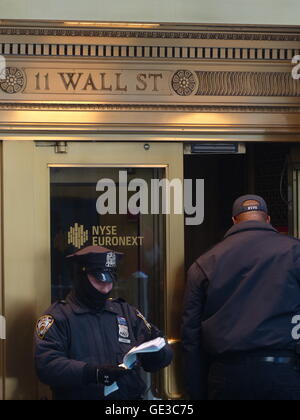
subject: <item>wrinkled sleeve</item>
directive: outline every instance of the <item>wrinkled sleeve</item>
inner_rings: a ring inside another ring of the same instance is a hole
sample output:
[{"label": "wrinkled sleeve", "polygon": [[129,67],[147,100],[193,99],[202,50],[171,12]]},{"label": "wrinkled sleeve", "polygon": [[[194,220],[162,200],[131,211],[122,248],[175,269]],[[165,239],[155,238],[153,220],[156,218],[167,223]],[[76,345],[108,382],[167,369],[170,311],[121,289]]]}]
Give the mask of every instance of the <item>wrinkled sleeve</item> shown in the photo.
[{"label": "wrinkled sleeve", "polygon": [[53,388],[73,388],[78,386],[82,386],[85,382],[86,363],[68,358],[68,349],[69,335],[66,320],[61,320],[54,318],[54,323],[42,339],[37,332],[37,327],[35,333],[35,365],[37,374],[41,382]]},{"label": "wrinkled sleeve", "polygon": [[208,358],[203,348],[202,331],[202,320],[206,296],[207,280],[205,274],[197,264],[194,264],[189,271],[187,285],[184,300],[182,331],[183,360],[184,364],[184,374],[186,387],[188,394],[191,399],[200,400],[206,399],[207,387],[208,365]]},{"label": "wrinkled sleeve", "polygon": [[152,324],[150,324],[138,310],[135,311],[136,317],[136,336],[138,344],[141,344],[148,341],[155,339],[159,337],[164,337],[166,341],[166,345],[159,352],[151,353],[145,353],[138,356],[143,369],[147,372],[153,373],[158,371],[170,365],[173,359],[173,352],[167,340],[164,335],[157,327]]}]

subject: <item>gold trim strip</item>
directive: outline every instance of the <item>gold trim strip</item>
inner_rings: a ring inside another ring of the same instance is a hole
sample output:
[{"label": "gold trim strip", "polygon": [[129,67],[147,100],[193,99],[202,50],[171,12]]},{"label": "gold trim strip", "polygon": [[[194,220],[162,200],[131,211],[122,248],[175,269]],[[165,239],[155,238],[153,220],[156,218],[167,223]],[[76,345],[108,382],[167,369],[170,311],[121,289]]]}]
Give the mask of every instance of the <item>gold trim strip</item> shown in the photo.
[{"label": "gold trim strip", "polygon": [[8,20],[4,19],[0,21],[0,34],[7,35],[59,36],[100,37],[120,38],[121,37],[129,38],[194,39],[223,40],[278,41],[300,41],[300,26],[272,25],[228,25],[206,24],[171,23],[127,22],[96,22],[91,21],[81,22],[41,20]]},{"label": "gold trim strip", "polygon": [[151,164],[147,165],[133,164],[116,164],[110,163],[112,164],[48,164],[48,167],[51,168],[94,168],[125,168],[154,168],[163,169],[168,168],[168,165],[163,165]]},{"label": "gold trim strip", "polygon": [[183,112],[219,113],[247,113],[251,112],[268,113],[300,113],[300,105],[294,105],[289,104],[285,105],[279,104],[278,106],[274,105],[244,105],[205,105],[180,105],[176,104],[164,105],[143,104],[139,105],[129,104],[76,104],[66,104],[62,103],[58,104],[42,103],[0,103],[0,109],[5,110],[52,111],[105,111],[138,111],[142,112],[145,111],[160,112],[164,111]]}]

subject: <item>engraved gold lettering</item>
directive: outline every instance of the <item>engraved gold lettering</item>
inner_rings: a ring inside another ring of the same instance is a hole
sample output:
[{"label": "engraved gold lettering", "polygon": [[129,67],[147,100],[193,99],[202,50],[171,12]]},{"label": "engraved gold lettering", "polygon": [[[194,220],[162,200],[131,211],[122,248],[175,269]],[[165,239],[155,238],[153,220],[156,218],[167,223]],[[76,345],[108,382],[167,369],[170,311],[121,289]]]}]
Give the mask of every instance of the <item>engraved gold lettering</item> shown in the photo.
[{"label": "engraved gold lettering", "polygon": [[95,85],[91,74],[89,74],[89,75],[85,84],[85,85],[82,90],[88,90],[88,86],[89,87],[94,91],[97,91],[97,89]]},{"label": "engraved gold lettering", "polygon": [[121,79],[120,81],[122,74],[123,73],[117,73],[115,74],[116,76],[116,91],[125,92],[127,92],[128,88],[127,85],[123,87],[121,87]]},{"label": "engraved gold lettering", "polygon": [[[36,84],[35,90],[41,90],[41,77],[40,73],[35,74]],[[43,77],[44,79],[44,84],[43,89],[46,90],[50,90],[49,83],[49,73],[48,73]]]},{"label": "engraved gold lettering", "polygon": [[48,73],[44,76],[45,78],[45,90],[50,90],[49,83],[49,75]]},{"label": "engraved gold lettering", "polygon": [[[79,82],[83,74],[84,73],[58,73],[60,76],[66,90],[69,90],[69,88],[71,85],[74,91],[78,88],[77,87]],[[78,80],[74,81],[74,78],[77,74],[77,79]]]},{"label": "engraved gold lettering", "polygon": [[112,86],[111,84],[108,88],[108,86],[106,86],[106,79],[107,73],[100,73],[101,86],[100,90],[105,91],[110,91],[110,93],[113,89],[112,90]]},{"label": "engraved gold lettering", "polygon": [[67,94],[72,95],[79,93],[92,96],[111,96],[112,94],[119,95],[135,95],[136,93],[148,95],[167,95],[167,90],[165,72],[161,71],[150,70],[150,71],[127,69],[122,70],[104,69],[92,69],[94,68],[84,69],[80,68],[76,69],[69,68],[61,69],[35,69],[28,74],[32,79],[30,86],[32,90],[37,93],[43,93],[41,92],[56,94]]},{"label": "engraved gold lettering", "polygon": [[161,73],[159,74],[149,74],[149,79],[153,78],[153,91],[155,92],[159,91],[158,84],[158,79],[163,79],[163,75]]},{"label": "engraved gold lettering", "polygon": [[36,81],[36,86],[35,90],[40,90],[40,73],[38,73],[35,75]]},{"label": "engraved gold lettering", "polygon": [[146,74],[141,73],[137,75],[137,80],[139,84],[140,82],[140,87],[137,83],[136,87],[136,90],[139,91],[145,91],[147,88],[147,84],[146,80],[147,76]]}]

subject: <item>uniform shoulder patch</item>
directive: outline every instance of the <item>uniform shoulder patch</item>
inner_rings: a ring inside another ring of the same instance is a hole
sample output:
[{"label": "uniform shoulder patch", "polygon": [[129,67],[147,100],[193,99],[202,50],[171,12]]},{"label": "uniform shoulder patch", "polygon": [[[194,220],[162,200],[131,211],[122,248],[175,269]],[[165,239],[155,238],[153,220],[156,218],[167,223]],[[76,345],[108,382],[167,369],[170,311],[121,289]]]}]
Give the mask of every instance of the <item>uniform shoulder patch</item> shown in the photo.
[{"label": "uniform shoulder patch", "polygon": [[151,324],[149,323],[140,311],[136,309],[136,313],[137,317],[138,317],[143,320],[146,326],[149,330],[150,332],[152,329]]},{"label": "uniform shoulder patch", "polygon": [[55,321],[53,317],[50,315],[43,315],[38,321],[36,327],[36,332],[38,337],[43,340],[45,337],[47,333],[53,325]]}]

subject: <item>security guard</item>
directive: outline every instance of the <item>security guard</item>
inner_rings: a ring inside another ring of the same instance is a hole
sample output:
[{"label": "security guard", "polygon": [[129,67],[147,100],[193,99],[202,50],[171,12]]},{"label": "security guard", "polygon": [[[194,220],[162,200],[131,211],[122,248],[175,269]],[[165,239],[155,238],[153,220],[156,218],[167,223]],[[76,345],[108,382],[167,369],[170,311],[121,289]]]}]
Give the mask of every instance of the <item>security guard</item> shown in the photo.
[{"label": "security guard", "polygon": [[300,241],[280,234],[271,226],[266,203],[263,198],[255,195],[246,195],[236,200],[233,207],[233,219],[234,225],[227,233],[224,240],[198,259],[190,269],[184,304],[183,327],[182,331],[187,390],[192,399],[228,400],[300,400],[300,382],[298,344],[292,334],[294,317],[300,314]]},{"label": "security guard", "polygon": [[[160,352],[138,355],[139,363],[132,369],[128,370],[118,366],[123,362],[124,355],[133,347],[163,335],[157,328],[149,323],[139,311],[121,299],[108,299],[113,286],[113,281],[117,280],[116,267],[123,255],[104,248],[92,246],[82,249],[68,258],[77,263],[80,271],[79,281],[75,284],[74,288],[65,301],[57,302],[49,308],[37,323],[35,337],[36,344],[35,359],[37,373],[41,381],[51,387],[56,400],[99,400],[103,399],[122,400],[130,400],[141,399],[145,390],[145,385],[138,374],[140,365],[146,372],[155,372],[169,365],[172,359],[172,352],[168,344]],[[118,390],[105,397],[103,388],[112,384],[117,381]]]}]

